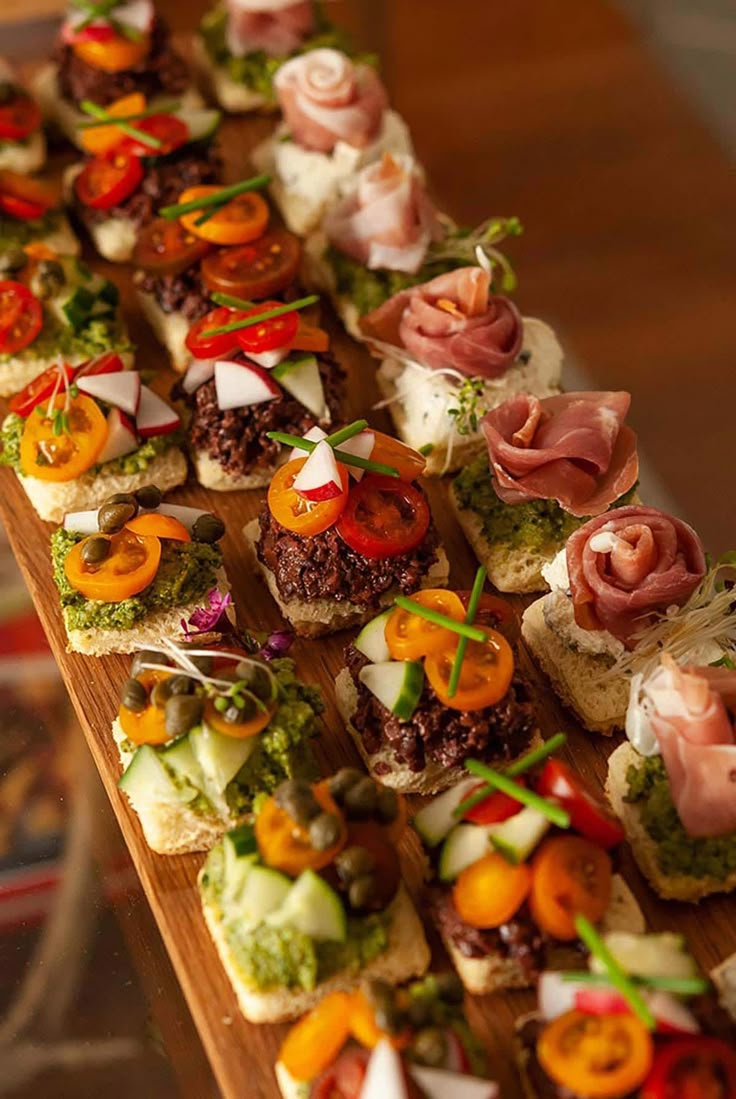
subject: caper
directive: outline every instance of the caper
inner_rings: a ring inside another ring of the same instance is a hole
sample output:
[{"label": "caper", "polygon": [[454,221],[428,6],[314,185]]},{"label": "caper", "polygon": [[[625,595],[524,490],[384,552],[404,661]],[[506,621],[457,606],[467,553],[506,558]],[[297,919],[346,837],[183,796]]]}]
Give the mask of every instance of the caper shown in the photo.
[{"label": "caper", "polygon": [[464,999],[464,988],[462,982],[457,974],[452,971],[447,971],[436,976],[435,981],[438,997],[448,1003],[462,1003]]},{"label": "caper", "polygon": [[165,706],[165,730],[171,736],[181,736],[200,723],[203,711],[203,703],[202,699],[194,695],[179,694],[170,696]]},{"label": "caper", "polygon": [[121,698],[123,705],[128,709],[134,712],[141,712],[146,708],[148,701],[148,695],[145,687],[140,681],[135,678],[129,678],[123,686]]},{"label": "caper", "polygon": [[418,1032],[414,1037],[411,1048],[415,1059],[425,1065],[435,1067],[445,1063],[447,1055],[447,1040],[442,1030],[437,1027],[426,1027]]},{"label": "caper", "polygon": [[169,683],[169,688],[171,695],[181,695],[193,693],[194,685],[192,680],[189,676],[182,674],[178,674],[170,678]]},{"label": "caper", "polygon": [[22,248],[11,248],[0,254],[0,271],[4,274],[13,274],[22,270],[26,265],[28,261],[28,257]]},{"label": "caper", "polygon": [[192,539],[197,542],[210,544],[218,542],[224,535],[225,531],[225,526],[222,520],[216,516],[208,513],[199,516],[193,525],[192,530]]},{"label": "caper", "polygon": [[85,564],[90,565],[99,565],[107,559],[110,553],[111,547],[109,539],[101,536],[90,536],[84,543],[81,549],[81,557]]},{"label": "caper", "polygon": [[56,295],[65,284],[66,278],[63,266],[58,260],[41,260],[30,282],[30,288],[37,297],[47,299]]},{"label": "caper", "polygon": [[107,502],[100,507],[98,514],[98,525],[101,532],[108,533],[114,533],[120,531],[128,521],[135,516],[137,509],[135,504],[123,502]]},{"label": "caper", "polygon": [[340,838],[341,832],[340,822],[335,814],[327,812],[320,812],[309,824],[309,836],[310,844],[315,851],[327,851],[336,844]]},{"label": "caper", "polygon": [[371,778],[365,776],[348,788],[343,799],[344,807],[351,816],[372,816],[377,811],[378,795],[378,788]]},{"label": "caper", "polygon": [[143,669],[142,664],[154,664],[166,666],[169,664],[169,658],[164,654],[158,651],[152,650],[142,650],[136,653],[131,664],[131,672],[132,676],[137,676]]},{"label": "caper", "polygon": [[141,487],[136,491],[134,495],[139,507],[148,510],[158,508],[161,502],[162,496],[160,489],[154,485],[150,484]]},{"label": "caper", "polygon": [[375,860],[372,854],[364,847],[352,845],[343,849],[335,858],[335,864],[341,878],[346,881],[350,881],[370,873],[375,869]]},{"label": "caper", "polygon": [[262,701],[269,701],[273,698],[274,684],[272,675],[263,663],[255,661],[242,661],[236,666],[235,673],[238,681],[244,683],[248,691],[255,695]]},{"label": "caper", "polygon": [[341,804],[346,793],[351,788],[365,777],[362,771],[355,768],[349,767],[343,767],[329,780],[329,789],[331,796]]},{"label": "caper", "polygon": [[368,907],[375,898],[377,885],[375,877],[371,874],[367,874],[353,880],[350,884],[348,891],[348,897],[351,907],[356,910]]},{"label": "caper", "polygon": [[380,820],[384,823],[389,823],[393,821],[397,818],[399,810],[399,802],[397,792],[393,789],[389,787],[382,787],[378,790],[377,799],[377,810]]},{"label": "caper", "polygon": [[213,657],[198,655],[189,657],[192,664],[201,672],[206,675],[208,675],[212,672],[213,664]]},{"label": "caper", "polygon": [[167,678],[155,684],[151,692],[151,702],[156,706],[163,709],[171,696],[171,678]]},{"label": "caper", "polygon": [[274,796],[277,804],[297,822],[306,825],[322,811],[308,782],[292,779],[281,784],[275,792]]}]

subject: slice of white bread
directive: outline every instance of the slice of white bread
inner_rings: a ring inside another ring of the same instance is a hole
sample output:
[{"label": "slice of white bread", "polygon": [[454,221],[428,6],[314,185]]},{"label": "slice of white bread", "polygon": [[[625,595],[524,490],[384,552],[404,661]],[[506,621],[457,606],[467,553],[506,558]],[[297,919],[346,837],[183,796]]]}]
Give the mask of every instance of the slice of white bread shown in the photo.
[{"label": "slice of white bread", "polygon": [[657,893],[665,899],[696,902],[713,893],[730,892],[736,889],[736,870],[725,879],[713,877],[698,877],[682,874],[665,874],[660,867],[657,858],[657,845],[644,827],[638,806],[625,800],[628,792],[627,770],[643,760],[628,741],[618,747],[609,758],[606,792],[612,808],[621,821],[633,854],[642,872]]},{"label": "slice of white bread", "polygon": [[[530,987],[532,982],[523,967],[517,960],[498,954],[482,958],[466,958],[444,934],[442,939],[455,968],[466,989],[473,994],[486,995],[505,989]],[[645,929],[644,916],[634,895],[625,881],[619,874],[614,874],[612,880],[612,896],[608,910],[598,929],[603,933],[615,930],[642,934]]]},{"label": "slice of white bread", "polygon": [[[267,487],[270,483],[278,465],[261,467],[248,474],[235,474],[223,469],[219,462],[201,449],[190,452],[197,480],[202,486],[217,491],[254,490]],[[288,458],[288,451],[283,451],[283,458],[279,465]]]},{"label": "slice of white bread", "polygon": [[[175,638],[181,635],[181,621],[186,620],[204,602],[204,596],[192,602],[181,606],[149,613],[131,629],[108,629],[97,627],[89,629],[70,629],[68,625],[68,608],[63,608],[62,612],[68,640],[67,651],[97,656],[113,653],[131,653],[159,643],[163,637]],[[230,590],[224,568],[216,572],[215,585],[222,592]]]},{"label": "slice of white bread", "polygon": [[154,484],[164,493],[184,483],[187,477],[187,464],[185,456],[179,447],[174,446],[153,460],[143,472],[129,474],[114,472],[104,465],[96,472],[90,471],[70,482],[46,482],[34,477],[27,477],[16,471],[18,477],[35,510],[41,519],[61,523],[68,512],[89,509],[100,506],[108,497],[116,493],[132,492],[146,484]]},{"label": "slice of white bread", "polygon": [[8,141],[0,145],[0,170],[9,170],[21,174],[30,174],[41,168],[46,158],[46,142],[44,134],[39,130],[30,135],[25,141]]},{"label": "slice of white bread", "polygon": [[314,291],[328,294],[347,332],[360,343],[364,340],[360,327],[360,315],[354,302],[347,296],[338,294],[333,268],[325,256],[328,243],[326,235],[321,229],[309,235],[303,242],[303,246],[300,277],[306,288]]},{"label": "slice of white bread", "polygon": [[722,1006],[732,1017],[736,1022],[736,952],[728,957],[711,971],[710,976],[715,986],[719,996],[719,1000]]},{"label": "slice of white bread", "polygon": [[[236,820],[224,820],[217,812],[207,813],[196,812],[183,802],[177,805],[152,802],[146,806],[138,804],[135,808],[148,846],[158,854],[175,855],[210,850],[226,830],[234,826]],[[125,734],[116,716],[112,726],[113,737],[117,745],[123,770],[128,766],[134,754],[123,750],[120,743],[125,740]]]},{"label": "slice of white bread", "polygon": [[167,313],[162,310],[153,295],[137,290],[137,297],[143,313],[150,324],[157,338],[167,351],[170,357],[172,366],[178,373],[184,373],[192,357],[185,344],[185,340],[192,323],[179,313]]},{"label": "slice of white bread", "polygon": [[224,67],[215,64],[200,36],[195,34],[192,41],[193,62],[201,83],[211,94],[223,109],[230,113],[243,113],[255,111],[267,111],[272,112],[277,110],[277,100],[268,100],[258,91],[241,82],[235,81]]},{"label": "slice of white bread", "polygon": [[[88,221],[81,210],[80,218],[88,232],[98,253],[110,262],[129,262],[132,258],[134,249],[138,236],[138,230],[135,222],[128,217],[113,217],[101,222]],[[65,200],[70,206],[74,198],[74,182],[83,169],[83,163],[68,166],[63,175],[63,187]]]},{"label": "slice of white bread", "polygon": [[[283,616],[292,626],[297,635],[303,637],[319,637],[345,629],[365,624],[393,602],[396,592],[388,592],[382,595],[377,606],[366,606],[346,601],[340,602],[326,598],[307,601],[297,599],[285,600],[280,596],[274,575],[258,558],[256,547],[260,532],[258,519],[248,523],[243,529],[243,535],[246,561],[264,580],[272,597],[279,607]],[[445,587],[449,577],[449,564],[443,547],[437,549],[437,560],[421,581],[421,588]]]},{"label": "slice of white bread", "polygon": [[294,1019],[309,1011],[327,994],[339,990],[349,991],[365,979],[380,979],[396,985],[427,972],[430,961],[430,954],[423,928],[410,897],[402,883],[389,909],[388,944],[386,950],[360,971],[348,970],[337,973],[312,991],[294,990],[285,988],[263,991],[249,987],[243,980],[234,955],[229,945],[219,911],[203,899],[202,904],[205,920],[236,995],[242,1013],[247,1020],[254,1023],[273,1023]]},{"label": "slice of white bread", "polygon": [[[336,678],[335,685],[336,704],[350,734],[370,774],[377,782],[408,794],[435,794],[466,778],[468,774],[462,764],[449,767],[429,761],[421,772],[413,772],[405,765],[398,764],[390,747],[383,748],[372,754],[366,751],[361,735],[352,723],[352,717],[357,707],[358,693],[348,669],[342,669]],[[528,751],[542,743],[540,733],[536,730],[524,750]]]},{"label": "slice of white bread", "polygon": [[309,1099],[312,1086],[312,1081],[302,1081],[298,1080],[291,1075],[285,1065],[281,1061],[277,1061],[274,1066],[274,1071],[281,1094],[284,1099]]},{"label": "slice of white bread", "polygon": [[[58,356],[54,355],[44,358],[34,354],[32,344],[28,349],[0,364],[0,397],[8,397],[20,391],[40,374],[51,366],[55,365]],[[65,362],[71,366],[79,365],[88,358],[88,355],[65,355]],[[132,365],[133,357],[132,352],[120,352],[120,357],[128,368]]]},{"label": "slice of white bread", "polygon": [[611,665],[610,658],[582,652],[568,645],[547,625],[544,615],[545,600],[553,596],[545,596],[532,603],[525,611],[522,620],[522,635],[534,658],[548,677],[561,700],[573,710],[587,730],[610,735],[618,728],[624,728],[629,695],[629,681],[625,676],[601,678]]}]

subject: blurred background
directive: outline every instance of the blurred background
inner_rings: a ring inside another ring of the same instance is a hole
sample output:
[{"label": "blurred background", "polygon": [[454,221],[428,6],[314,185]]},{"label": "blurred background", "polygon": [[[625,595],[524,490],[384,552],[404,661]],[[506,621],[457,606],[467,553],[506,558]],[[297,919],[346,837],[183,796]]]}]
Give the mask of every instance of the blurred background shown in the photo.
[{"label": "blurred background", "polygon": [[[519,215],[526,228],[512,253],[519,280],[518,298],[526,314],[539,314],[556,327],[571,362],[566,387],[629,388],[634,394],[632,416],[658,500],[692,522],[714,553],[736,545],[731,453],[736,403],[734,339],[736,292],[736,9],[730,0],[517,0],[334,0],[333,18],[349,27],[359,47],[377,51],[395,104],[406,117],[439,201],[457,220],[473,224],[492,214]],[[6,547],[0,542],[0,930],[0,1094],[14,1097],[175,1096],[181,1092],[153,1022],[163,1018],[175,1068],[197,1099],[217,1093],[203,1070],[198,1042],[115,824],[65,701],[64,691]],[[50,52],[61,0],[0,0],[0,51],[14,61],[32,63]],[[182,36],[192,31],[206,5],[200,0],[160,0],[159,9]]]}]

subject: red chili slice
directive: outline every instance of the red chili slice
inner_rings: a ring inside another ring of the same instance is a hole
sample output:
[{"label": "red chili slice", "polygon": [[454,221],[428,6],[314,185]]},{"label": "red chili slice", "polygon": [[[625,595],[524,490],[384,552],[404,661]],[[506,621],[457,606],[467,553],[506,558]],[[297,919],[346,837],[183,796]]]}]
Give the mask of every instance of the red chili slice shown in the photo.
[{"label": "red chili slice", "polygon": [[95,209],[109,209],[119,205],[136,190],[143,178],[143,169],[137,157],[116,151],[110,158],[95,157],[88,161],[75,182],[76,194],[82,204]]},{"label": "red chili slice", "polygon": [[396,556],[409,552],[421,543],[425,536],[430,522],[429,506],[421,490],[414,485],[394,478],[375,474],[368,474],[356,485],[351,488],[346,506],[337,524],[337,530],[347,545],[365,557],[376,558]]},{"label": "red chili slice", "polygon": [[22,140],[41,127],[41,112],[35,100],[23,92],[19,90],[13,99],[0,105],[0,139],[11,141],[18,141]]},{"label": "red chili slice", "polygon": [[43,313],[40,301],[23,284],[10,280],[0,281],[0,353],[13,354],[23,349],[33,342],[42,327]]},{"label": "red chili slice", "polygon": [[550,758],[545,764],[537,784],[537,792],[544,797],[556,800],[570,813],[572,827],[582,835],[606,849],[610,849],[625,838],[625,834],[618,821],[601,798],[593,791],[583,779],[562,761]]}]

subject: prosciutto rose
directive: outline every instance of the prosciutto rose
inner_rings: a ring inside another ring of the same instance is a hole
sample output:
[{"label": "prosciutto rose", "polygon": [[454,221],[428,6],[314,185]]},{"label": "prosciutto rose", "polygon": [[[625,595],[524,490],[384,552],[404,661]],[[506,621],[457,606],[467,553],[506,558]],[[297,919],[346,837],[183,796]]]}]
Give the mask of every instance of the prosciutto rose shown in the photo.
[{"label": "prosciutto rose", "polygon": [[494,489],[501,500],[511,505],[537,499],[556,500],[561,507],[575,516],[595,516],[607,510],[611,504],[631,488],[638,477],[637,435],[624,423],[631,399],[627,392],[580,392],[554,396],[541,400],[528,393],[517,394],[486,414],[481,423],[487,441]]},{"label": "prosciutto rose", "polygon": [[644,685],[643,692],[668,776],[672,797],[682,823],[689,834],[695,837],[719,836],[736,830],[736,734],[727,707],[736,704],[736,672],[724,669],[700,668],[680,668],[671,657],[663,655],[661,665]]},{"label": "prosciutto rose", "polygon": [[284,119],[293,140],[304,148],[323,153],[330,153],[339,140],[357,148],[364,148],[377,139],[388,102],[387,93],[374,69],[364,64],[355,64],[344,54],[334,49],[316,49],[288,61],[277,71],[274,81]]},{"label": "prosciutto rose", "polygon": [[324,219],[323,227],[331,244],[370,269],[384,268],[413,274],[423,265],[430,242],[440,238],[442,233],[436,210],[427,195],[416,163],[412,157],[385,155],[381,161],[366,167],[360,172],[354,191],[335,204]]},{"label": "prosciutto rose", "polygon": [[635,636],[670,606],[684,604],[705,576],[706,564],[703,548],[698,536],[688,524],[657,509],[640,506],[629,506],[612,510],[589,521],[571,535],[566,545],[566,558],[576,624],[586,630],[607,630],[631,649],[636,646]]},{"label": "prosciutto rose", "polygon": [[521,349],[523,331],[521,317],[510,299],[490,294],[490,275],[481,267],[465,267],[442,275],[422,285],[400,292],[361,320],[361,329],[366,337],[401,348],[416,362],[434,369],[452,368],[468,375],[492,379],[503,375],[516,359]]},{"label": "prosciutto rose", "polygon": [[295,3],[291,0],[227,0],[226,4],[228,15],[226,38],[227,47],[233,55],[240,57],[252,52],[261,50],[271,57],[285,56],[297,50],[304,40],[315,31],[314,12],[311,0],[299,0]]}]

